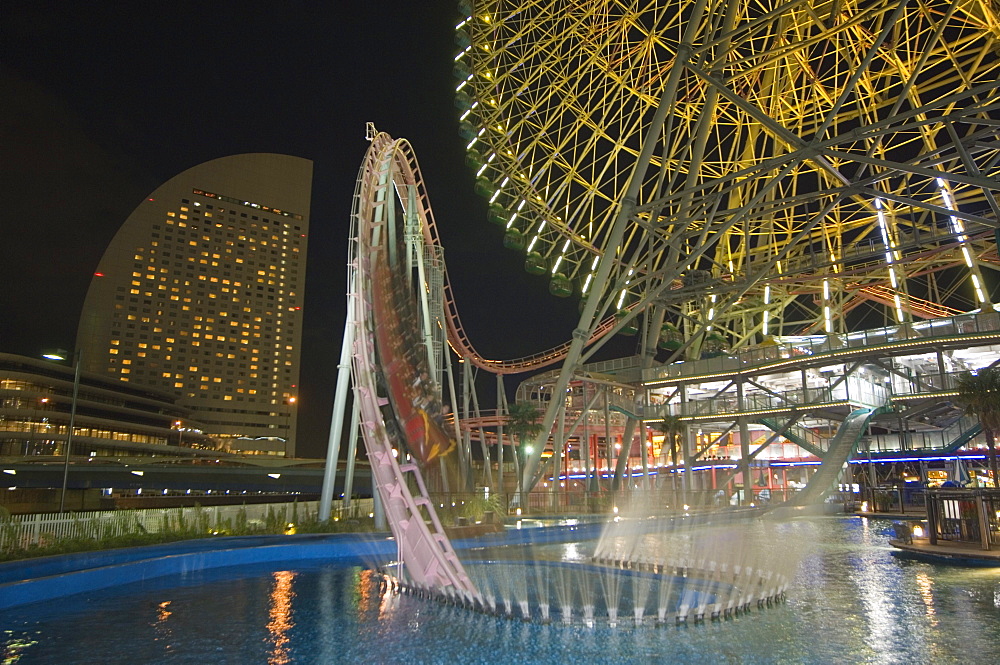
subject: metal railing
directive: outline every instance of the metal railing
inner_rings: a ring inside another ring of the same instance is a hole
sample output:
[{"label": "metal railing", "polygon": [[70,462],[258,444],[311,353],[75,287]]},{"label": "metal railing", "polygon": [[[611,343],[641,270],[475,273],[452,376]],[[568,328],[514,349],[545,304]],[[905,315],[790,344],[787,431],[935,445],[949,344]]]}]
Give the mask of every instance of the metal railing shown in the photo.
[{"label": "metal railing", "polygon": [[862,501],[867,503],[867,512],[876,513],[923,516],[926,512],[926,495],[922,489],[893,487],[883,488],[863,487],[860,496]]},{"label": "metal railing", "polygon": [[681,416],[697,416],[787,409],[791,410],[800,407],[847,402],[870,407],[882,406],[888,398],[888,392],[882,384],[856,377],[850,377],[836,387],[816,387],[772,393],[752,392],[746,394],[741,405],[736,395],[728,393],[707,399],[671,403],[645,409],[648,418],[653,419],[666,415]]},{"label": "metal railing", "polygon": [[[858,454],[862,456],[869,448],[872,453],[905,451],[942,450],[951,446],[961,437],[972,431],[979,423],[978,418],[973,416],[964,416],[944,429],[923,431],[906,431],[902,439],[898,433],[888,434],[877,434],[869,436],[867,449]],[[970,438],[973,442],[980,434]]]},{"label": "metal railing", "polygon": [[981,489],[939,489],[927,491],[927,500],[929,504],[927,513],[931,544],[936,544],[940,541],[975,544],[984,550],[992,550],[1000,546],[1000,490],[980,488]]},{"label": "metal railing", "polygon": [[864,330],[847,334],[831,334],[806,336],[774,344],[752,346],[735,351],[730,355],[662,366],[644,370],[643,381],[650,382],[708,374],[746,371],[784,361],[824,354],[835,356],[838,352],[859,351],[869,348],[954,337],[981,335],[994,335],[1000,331],[1000,312],[992,311],[930,320],[887,327]]}]

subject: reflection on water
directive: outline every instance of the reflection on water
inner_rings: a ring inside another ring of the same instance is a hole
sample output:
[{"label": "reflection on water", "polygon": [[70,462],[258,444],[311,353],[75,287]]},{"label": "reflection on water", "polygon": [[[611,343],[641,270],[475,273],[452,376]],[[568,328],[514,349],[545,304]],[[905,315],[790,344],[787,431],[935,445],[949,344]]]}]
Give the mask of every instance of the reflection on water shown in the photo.
[{"label": "reflection on water", "polygon": [[[635,627],[621,621],[617,627],[526,623],[477,614],[407,596],[386,596],[379,592],[376,575],[359,567],[298,565],[294,571],[236,569],[191,575],[183,579],[149,581],[123,589],[28,606],[0,614],[0,661],[14,665],[85,663],[173,665],[271,663],[582,663],[705,663],[774,664],[933,663],[954,664],[995,662],[1000,649],[1000,569],[964,569],[896,559],[887,545],[892,525],[888,521],[828,518],[793,522],[787,527],[816,545],[802,560],[784,604],[729,620],[682,628]],[[568,557],[591,551],[592,544],[582,543],[577,547],[551,546]]]},{"label": "reflection on water", "polygon": [[172,630],[171,625],[166,622],[173,613],[168,609],[172,601],[166,600],[157,604],[155,612],[155,619],[152,624],[155,634],[154,640],[166,642],[164,648],[168,650],[172,648],[170,644],[170,639],[172,635]]},{"label": "reflection on water", "polygon": [[917,572],[914,579],[920,594],[920,597],[924,605],[926,615],[930,621],[931,627],[936,627],[938,624],[935,617],[936,611],[934,604],[933,589],[933,582],[930,576],[925,572],[921,572]]},{"label": "reflection on water", "polygon": [[21,657],[32,647],[39,642],[25,635],[17,635],[15,631],[5,630],[0,635],[0,639],[2,639],[2,649],[0,649],[1,665],[15,665],[22,662]]},{"label": "reflection on water", "polygon": [[165,623],[167,619],[172,613],[167,609],[172,601],[162,601],[164,602],[159,603],[158,608],[156,619],[156,623],[161,625]]},{"label": "reflection on water", "polygon": [[292,600],[295,594],[292,590],[292,583],[297,573],[290,571],[280,571],[273,573],[274,583],[270,596],[270,609],[269,614],[270,620],[267,625],[273,649],[268,657],[268,665],[285,665],[290,662],[288,644],[290,640],[289,631],[293,628],[292,615]]}]

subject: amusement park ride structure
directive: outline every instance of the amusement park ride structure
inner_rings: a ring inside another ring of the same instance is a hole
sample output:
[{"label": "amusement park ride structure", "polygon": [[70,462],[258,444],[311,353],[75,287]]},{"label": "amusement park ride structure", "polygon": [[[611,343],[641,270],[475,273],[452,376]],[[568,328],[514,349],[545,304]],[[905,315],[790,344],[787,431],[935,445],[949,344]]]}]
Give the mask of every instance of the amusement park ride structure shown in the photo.
[{"label": "amusement park ride structure", "polygon": [[[988,1],[763,2],[677,0],[641,3],[460,2],[456,103],[478,192],[489,200],[489,219],[502,227],[505,246],[524,253],[527,272],[547,276],[554,297],[580,296],[580,320],[566,345],[509,362],[478,355],[462,328],[418,164],[408,144],[369,129],[370,148],[358,177],[353,222],[349,306],[331,437],[331,460],[335,465],[344,422],[363,433],[381,498],[402,547],[417,553],[423,581],[474,595],[433,511],[427,485],[446,489],[567,484],[575,474],[585,489],[648,487],[663,470],[690,489],[716,489],[719,466],[741,482],[736,502],[753,502],[753,472],[770,488],[774,477],[752,468],[792,458],[822,461],[797,500],[820,501],[853,455],[932,450],[947,454],[974,443],[981,429],[954,402],[957,375],[1000,362],[1000,256],[1000,6]],[[502,376],[530,372],[516,399],[535,403],[545,413],[517,484],[503,478],[507,401]],[[637,334],[637,355],[612,361],[592,361],[610,334]],[[493,416],[480,412],[472,368],[497,375],[497,409]],[[449,347],[462,362],[462,395],[458,394]],[[345,410],[347,385],[354,385],[353,419]],[[678,437],[674,449],[649,426]],[[489,441],[501,455],[494,479]],[[441,396],[446,390],[456,417],[447,417]],[[445,469],[444,458],[457,459],[458,476]]]},{"label": "amusement park ride structure", "polygon": [[[975,1],[767,2],[661,0],[637,3],[482,2],[460,3],[455,67],[460,124],[479,191],[490,200],[489,218],[504,228],[504,245],[525,252],[525,270],[548,275],[554,296],[581,295],[582,315],[549,395],[563,395],[602,343],[592,341],[600,323],[615,315],[615,333],[633,327],[641,331],[637,371],[655,373],[654,366],[745,353],[760,345],[794,346],[797,335],[844,336],[872,326],[904,326],[969,311],[992,313],[996,295],[1000,94],[1000,10],[995,3]],[[734,394],[773,389],[752,386],[753,377],[732,371]],[[544,438],[557,422],[561,400],[549,400],[543,423]],[[525,478],[534,480],[544,445],[535,445]],[[865,366],[864,361],[840,376],[854,376]],[[814,387],[803,373],[797,389]]]}]

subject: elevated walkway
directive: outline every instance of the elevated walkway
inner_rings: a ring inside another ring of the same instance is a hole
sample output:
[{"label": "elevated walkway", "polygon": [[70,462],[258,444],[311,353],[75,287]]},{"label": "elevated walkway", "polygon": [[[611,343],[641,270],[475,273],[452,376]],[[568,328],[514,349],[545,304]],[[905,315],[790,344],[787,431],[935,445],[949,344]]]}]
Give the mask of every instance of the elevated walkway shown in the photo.
[{"label": "elevated walkway", "polygon": [[720,376],[749,376],[821,366],[834,362],[850,362],[866,358],[876,351],[881,356],[905,355],[933,350],[962,348],[1000,343],[1000,311],[988,311],[843,334],[813,335],[782,339],[781,343],[743,348],[731,355],[654,367],[643,371],[643,381],[647,387],[711,380]]}]

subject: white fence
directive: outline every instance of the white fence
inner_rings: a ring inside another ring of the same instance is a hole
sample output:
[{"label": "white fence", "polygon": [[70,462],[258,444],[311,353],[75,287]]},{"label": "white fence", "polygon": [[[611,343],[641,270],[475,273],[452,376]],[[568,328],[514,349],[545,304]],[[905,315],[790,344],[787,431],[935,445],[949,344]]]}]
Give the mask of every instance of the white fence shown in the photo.
[{"label": "white fence", "polygon": [[[318,514],[318,500],[294,503],[271,503],[198,507],[113,510],[73,514],[41,514],[15,515],[0,523],[0,551],[46,544],[69,538],[87,538],[100,539],[132,533],[157,533],[165,530],[177,530],[180,524],[191,528],[222,531],[245,519],[248,526],[262,526],[270,514],[290,523],[294,513],[300,520]],[[373,500],[369,499],[353,499],[349,508],[344,508],[341,501],[333,501],[331,518],[367,517],[373,510]]]}]

